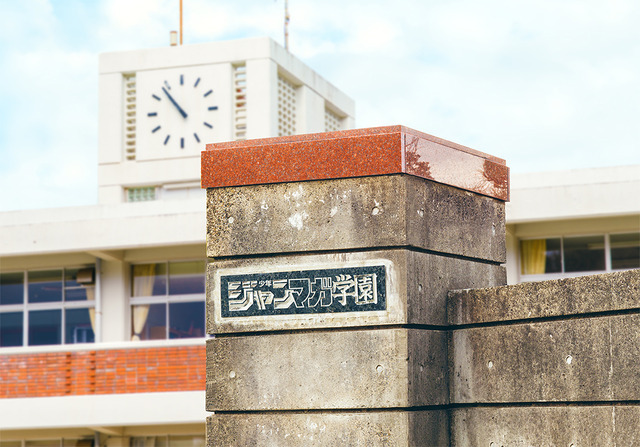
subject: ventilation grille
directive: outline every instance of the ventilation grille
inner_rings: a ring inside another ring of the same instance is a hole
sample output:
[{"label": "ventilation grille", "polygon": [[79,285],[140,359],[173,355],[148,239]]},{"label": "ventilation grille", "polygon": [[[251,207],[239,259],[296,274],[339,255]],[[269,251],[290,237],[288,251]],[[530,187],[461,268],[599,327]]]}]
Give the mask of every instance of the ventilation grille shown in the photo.
[{"label": "ventilation grille", "polygon": [[233,65],[234,100],[234,136],[235,140],[246,140],[247,116],[247,102],[246,95],[247,85],[246,87],[247,79],[246,65]]},{"label": "ventilation grille", "polygon": [[124,138],[125,156],[126,160],[135,160],[136,156],[136,77],[135,73],[129,73],[127,74],[123,74],[124,94]]},{"label": "ventilation grille", "polygon": [[279,75],[278,78],[278,136],[294,135],[296,131],[296,94],[295,87],[291,82]]},{"label": "ventilation grille", "polygon": [[338,115],[329,109],[325,107],[325,115],[324,119],[325,123],[325,132],[329,132],[342,130],[342,123],[341,125],[342,119]]},{"label": "ventilation grille", "polygon": [[156,200],[156,186],[148,186],[146,187],[135,187],[126,189],[126,194],[127,202],[134,202],[149,201]]}]

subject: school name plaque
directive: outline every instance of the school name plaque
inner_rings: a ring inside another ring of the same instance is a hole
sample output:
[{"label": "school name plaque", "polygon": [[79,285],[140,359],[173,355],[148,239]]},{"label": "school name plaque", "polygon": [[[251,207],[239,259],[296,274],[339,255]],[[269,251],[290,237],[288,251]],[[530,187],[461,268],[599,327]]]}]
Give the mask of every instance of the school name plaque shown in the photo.
[{"label": "school name plaque", "polygon": [[333,313],[379,311],[386,311],[386,270],[384,264],[371,266],[289,271],[227,275],[220,276],[221,318],[261,316]]}]

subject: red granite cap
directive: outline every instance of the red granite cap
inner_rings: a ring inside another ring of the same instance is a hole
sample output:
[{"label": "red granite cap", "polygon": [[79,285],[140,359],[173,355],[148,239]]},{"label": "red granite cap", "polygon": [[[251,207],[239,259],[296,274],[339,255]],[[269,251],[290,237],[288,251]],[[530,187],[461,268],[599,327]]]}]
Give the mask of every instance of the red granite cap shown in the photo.
[{"label": "red granite cap", "polygon": [[357,177],[405,173],[492,197],[505,201],[509,201],[509,170],[504,160],[403,126],[389,126],[322,133],[209,144],[201,157],[201,184],[203,188],[208,188]]}]

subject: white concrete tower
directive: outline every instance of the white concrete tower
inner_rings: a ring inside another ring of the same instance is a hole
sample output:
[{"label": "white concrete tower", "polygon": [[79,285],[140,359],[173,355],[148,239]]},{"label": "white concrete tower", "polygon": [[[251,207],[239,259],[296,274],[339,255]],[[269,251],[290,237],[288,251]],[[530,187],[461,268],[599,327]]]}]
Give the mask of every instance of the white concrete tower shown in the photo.
[{"label": "white concrete tower", "polygon": [[100,59],[99,180],[99,203],[104,204],[133,201],[181,198],[202,194],[199,184],[200,153],[208,143],[348,129],[354,126],[354,102],[287,51],[269,38],[259,38],[184,46],[101,54]]}]

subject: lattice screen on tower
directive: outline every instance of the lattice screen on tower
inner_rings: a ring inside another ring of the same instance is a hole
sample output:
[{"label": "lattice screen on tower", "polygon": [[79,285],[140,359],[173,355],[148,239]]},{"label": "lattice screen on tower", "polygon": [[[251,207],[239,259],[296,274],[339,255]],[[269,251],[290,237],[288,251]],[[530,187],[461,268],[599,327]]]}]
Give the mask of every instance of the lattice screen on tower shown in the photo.
[{"label": "lattice screen on tower", "polygon": [[123,73],[124,101],[124,109],[123,113],[124,117],[124,140],[125,156],[126,160],[136,160],[136,73]]},{"label": "lattice screen on tower", "polygon": [[327,132],[342,130],[342,118],[335,113],[331,110],[325,106],[325,114],[324,118],[325,130]]},{"label": "lattice screen on tower", "polygon": [[278,75],[278,136],[292,135],[296,133],[296,88],[292,82],[280,75]]},{"label": "lattice screen on tower", "polygon": [[247,99],[246,95],[247,91],[247,75],[246,66],[244,63],[233,66],[234,99],[234,104],[233,108],[234,112],[234,140],[246,140],[247,116]]}]

